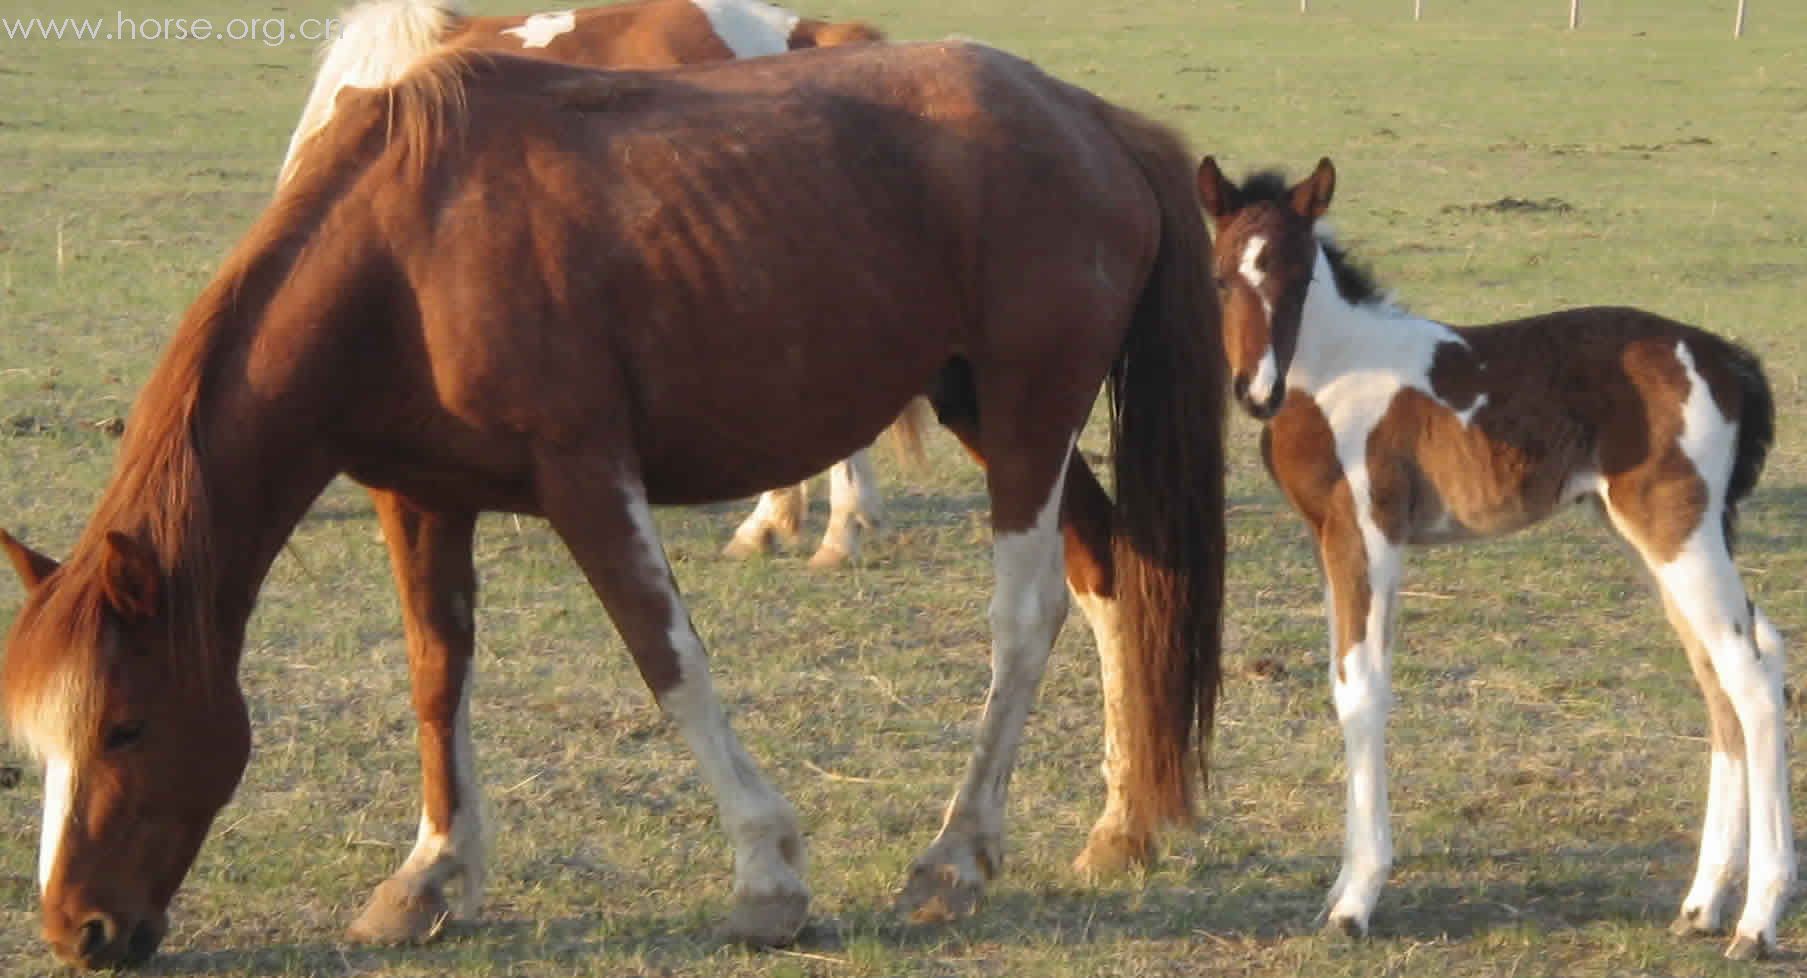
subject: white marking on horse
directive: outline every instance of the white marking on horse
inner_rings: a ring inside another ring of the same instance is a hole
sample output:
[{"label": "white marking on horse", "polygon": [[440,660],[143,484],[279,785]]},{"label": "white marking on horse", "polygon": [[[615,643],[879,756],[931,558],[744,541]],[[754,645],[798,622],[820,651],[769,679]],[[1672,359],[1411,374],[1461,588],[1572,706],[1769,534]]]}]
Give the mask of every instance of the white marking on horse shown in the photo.
[{"label": "white marking on horse", "polygon": [[1265,404],[1269,402],[1278,379],[1277,359],[1270,345],[1263,353],[1253,379],[1250,383],[1248,393],[1252,401],[1257,404]]},{"label": "white marking on horse", "polygon": [[462,881],[453,915],[461,919],[473,918],[480,907],[487,878],[486,858],[487,840],[481,788],[475,769],[473,740],[470,728],[470,693],[474,678],[474,663],[468,661],[455,715],[452,747],[455,803],[450,826],[443,829],[434,825],[423,806],[414,847],[395,876],[415,895],[456,879]]},{"label": "white marking on horse", "polygon": [[520,38],[523,49],[545,48],[555,39],[575,29],[576,24],[575,13],[570,10],[535,14],[528,17],[521,26],[502,31],[502,33]]},{"label": "white marking on horse", "polygon": [[778,7],[752,0],[690,0],[694,5],[705,14],[718,38],[727,46],[737,59],[781,54],[788,51],[791,34],[801,19],[798,15]]},{"label": "white marking on horse", "polygon": [[41,895],[46,893],[72,810],[75,784],[75,774],[72,764],[66,757],[58,755],[47,759],[44,781],[44,804],[38,870],[38,878]]}]

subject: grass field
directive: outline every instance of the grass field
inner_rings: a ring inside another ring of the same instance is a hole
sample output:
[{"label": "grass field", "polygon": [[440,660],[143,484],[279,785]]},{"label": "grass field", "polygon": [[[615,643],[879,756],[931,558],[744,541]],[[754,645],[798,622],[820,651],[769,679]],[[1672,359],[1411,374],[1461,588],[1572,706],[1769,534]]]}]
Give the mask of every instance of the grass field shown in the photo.
[{"label": "grass field", "polygon": [[[1078,615],[1062,635],[1011,796],[1010,863],[978,917],[945,928],[910,928],[889,912],[893,888],[929,838],[965,755],[984,686],[989,563],[981,481],[947,437],[934,441],[928,472],[889,476],[891,529],[857,571],[821,577],[794,555],[741,565],[716,560],[739,506],[663,513],[668,544],[740,732],[805,818],[813,849],[814,927],[793,952],[748,953],[711,936],[726,910],[730,855],[688,757],[645,693],[600,608],[548,530],[499,517],[483,525],[477,737],[496,830],[491,897],[482,922],[426,949],[374,950],[340,944],[339,930],[412,843],[418,801],[400,624],[370,509],[352,485],[332,487],[274,567],[244,657],[258,743],[250,772],[180,894],[157,974],[958,976],[1241,975],[1620,975],[1807,974],[1807,904],[1785,917],[1781,959],[1749,967],[1721,962],[1718,940],[1680,941],[1665,932],[1691,871],[1706,782],[1704,711],[1661,613],[1610,535],[1580,512],[1494,545],[1421,552],[1408,582],[1391,737],[1399,864],[1365,943],[1319,937],[1313,923],[1341,847],[1341,745],[1329,705],[1317,570],[1296,521],[1260,471],[1250,423],[1237,421],[1232,479],[1229,675],[1212,786],[1197,833],[1176,835],[1157,870],[1092,886],[1066,869],[1100,801],[1096,661]],[[1807,442],[1797,421],[1807,407],[1807,8],[1785,0],[1753,0],[1747,38],[1730,40],[1732,0],[1589,0],[1583,31],[1566,32],[1566,4],[1432,0],[1416,25],[1404,0],[1316,0],[1304,18],[1291,1],[1125,0],[908,4],[893,0],[808,0],[805,10],[868,18],[907,38],[965,34],[1029,55],[1056,73],[1175,124],[1233,168],[1336,158],[1339,228],[1415,311],[1472,323],[1563,305],[1631,302],[1732,335],[1765,357],[1779,405],[1779,442],[1744,519],[1740,562],[1758,598],[1799,649],[1807,620]],[[309,78],[309,45],[0,40],[0,524],[59,555],[72,543],[110,469],[109,421],[124,414],[176,318],[262,206]],[[54,972],[37,939],[35,859],[42,782],[34,772],[0,798],[0,976]],[[330,2],[257,9],[175,0],[132,16],[321,16]],[[0,16],[116,16],[99,0],[11,0]],[[0,621],[21,596],[0,583]]]}]

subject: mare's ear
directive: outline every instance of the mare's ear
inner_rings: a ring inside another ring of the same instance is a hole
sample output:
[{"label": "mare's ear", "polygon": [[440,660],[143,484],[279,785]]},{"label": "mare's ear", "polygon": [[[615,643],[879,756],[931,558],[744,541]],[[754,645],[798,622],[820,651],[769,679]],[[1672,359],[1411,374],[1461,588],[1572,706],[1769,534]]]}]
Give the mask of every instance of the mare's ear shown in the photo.
[{"label": "mare's ear", "polygon": [[0,546],[6,553],[27,591],[34,590],[60,566],[57,561],[25,545],[4,531],[0,529]]},{"label": "mare's ear", "polygon": [[1300,216],[1313,221],[1322,217],[1330,205],[1335,189],[1335,169],[1328,157],[1321,159],[1312,175],[1290,190],[1291,208]]},{"label": "mare's ear", "polygon": [[162,575],[153,552],[139,539],[118,531],[110,531],[106,537],[107,552],[101,575],[105,597],[109,605],[128,622],[136,623],[150,619],[159,612],[162,593]]},{"label": "mare's ear", "polygon": [[1221,229],[1222,225],[1242,207],[1241,195],[1236,187],[1225,178],[1213,156],[1206,156],[1200,163],[1197,174],[1197,187],[1200,200],[1205,211]]}]

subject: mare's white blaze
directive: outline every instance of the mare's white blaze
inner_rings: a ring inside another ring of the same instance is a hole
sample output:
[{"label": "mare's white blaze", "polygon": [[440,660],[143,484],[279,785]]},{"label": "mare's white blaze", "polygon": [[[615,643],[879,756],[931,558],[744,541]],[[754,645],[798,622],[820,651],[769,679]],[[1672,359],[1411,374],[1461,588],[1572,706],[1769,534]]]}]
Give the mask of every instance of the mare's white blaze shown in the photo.
[{"label": "mare's white blaze", "polygon": [[38,869],[38,879],[41,895],[46,893],[60,851],[62,839],[71,815],[75,785],[75,774],[72,764],[65,757],[58,755],[47,758],[44,780],[44,803]]},{"label": "mare's white blaze", "polygon": [[807,901],[807,888],[800,876],[806,857],[791,804],[768,784],[730,726],[711,680],[707,653],[674,586],[653,515],[640,488],[629,489],[628,510],[640,548],[641,571],[651,580],[663,582],[668,615],[666,640],[676,659],[678,681],[658,695],[659,705],[679,728],[716,800],[725,831],[735,847],[735,895],[739,898],[780,896]]},{"label": "mare's white blaze", "polygon": [[737,59],[780,54],[788,51],[790,36],[801,18],[790,11],[754,0],[690,0],[694,5],[705,14],[717,36],[732,52]]},{"label": "mare's white blaze", "polygon": [[528,17],[521,26],[505,30],[501,33],[520,38],[523,49],[546,48],[553,40],[575,29],[576,23],[575,13],[570,10],[535,14]]}]

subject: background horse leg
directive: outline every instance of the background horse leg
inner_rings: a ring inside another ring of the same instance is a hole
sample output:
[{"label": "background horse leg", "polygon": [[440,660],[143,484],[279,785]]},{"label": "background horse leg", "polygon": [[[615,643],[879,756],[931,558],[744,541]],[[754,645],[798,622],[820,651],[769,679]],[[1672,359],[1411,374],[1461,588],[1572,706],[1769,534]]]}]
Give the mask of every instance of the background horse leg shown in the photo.
[{"label": "background horse leg", "polygon": [[882,498],[879,492],[876,470],[870,458],[870,448],[863,448],[833,466],[830,471],[830,489],[831,511],[829,522],[819,548],[809,562],[810,567],[823,568],[834,567],[857,559],[863,530],[877,530],[881,518]]},{"label": "background horse leg", "polygon": [[1009,425],[991,420],[1021,417],[992,409],[988,403],[981,443],[992,505],[995,590],[989,613],[992,636],[992,680],[971,759],[959,788],[947,806],[941,831],[926,852],[916,860],[898,900],[899,909],[920,922],[942,921],[972,912],[985,882],[1001,871],[1006,791],[1023,730],[1055,638],[1067,612],[1067,595],[1062,583],[1060,515],[1067,458],[1071,450],[1073,428],[1063,429],[1059,446],[1048,444],[1047,428],[1013,443]]},{"label": "background horse leg", "polygon": [[[1779,634],[1748,598],[1730,554],[1717,506],[1709,507],[1676,552],[1666,557],[1646,546],[1649,535],[1629,507],[1616,506],[1612,499],[1665,499],[1664,487],[1649,485],[1650,475],[1639,471],[1611,482],[1605,505],[1614,524],[1643,554],[1665,597],[1684,621],[1683,639],[1704,645],[1713,674],[1731,705],[1742,736],[1748,816],[1749,865],[1746,901],[1726,956],[1736,959],[1754,958],[1776,947],[1778,920],[1796,873],[1787,783],[1786,722],[1783,682],[1784,652]],[[1706,850],[1713,841],[1703,836],[1702,866],[1713,855]],[[1710,780],[1708,818],[1715,814]],[[1736,833],[1727,832],[1720,844],[1736,841]],[[1721,801],[1735,812],[1735,802]]]},{"label": "background horse leg", "polygon": [[1356,519],[1340,512],[1331,514],[1319,531],[1320,552],[1327,583],[1327,605],[1331,636],[1330,665],[1333,698],[1345,741],[1347,786],[1344,848],[1340,872],[1326,900],[1327,928],[1353,936],[1367,935],[1370,918],[1393,863],[1385,748],[1385,729],[1392,698],[1390,683],[1390,648],[1403,560],[1402,547],[1387,541],[1378,531],[1366,532]]},{"label": "background horse leg", "polygon": [[[432,512],[418,508],[394,492],[371,491],[384,534],[403,614],[417,722],[422,778],[422,812],[415,847],[395,874],[379,886],[347,933],[352,939],[375,942],[421,941],[434,937],[447,916],[473,917],[480,905],[486,880],[482,800],[476,775],[469,719],[476,585],[472,554],[475,514]],[[446,883],[460,883],[455,906],[445,896]]]},{"label": "background horse leg", "polygon": [[716,801],[722,824],[735,849],[734,907],[726,929],[732,938],[761,945],[790,943],[805,923],[810,893],[802,878],[806,853],[793,807],[766,780],[731,728],[710,679],[707,653],[688,616],[637,477],[608,470],[608,451],[582,455],[544,455],[535,461],[541,506],[600,597],[653,694],[687,742]]},{"label": "background horse leg", "polygon": [[723,555],[732,558],[746,558],[770,552],[775,538],[785,547],[796,545],[808,506],[808,480],[791,486],[762,493],[753,511],[739,526],[730,542],[724,547]]},{"label": "background horse leg", "polygon": [[1115,595],[1111,548],[1111,501],[1077,450],[1069,459],[1062,514],[1067,580],[1070,592],[1093,631],[1099,662],[1104,715],[1103,775],[1107,793],[1105,808],[1092,827],[1086,845],[1073,863],[1075,871],[1090,875],[1108,875],[1153,862],[1156,819],[1129,790],[1124,750],[1124,678],[1121,657],[1119,608]]}]

